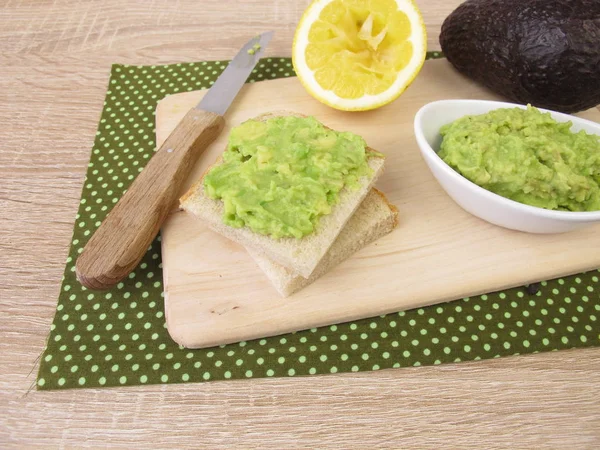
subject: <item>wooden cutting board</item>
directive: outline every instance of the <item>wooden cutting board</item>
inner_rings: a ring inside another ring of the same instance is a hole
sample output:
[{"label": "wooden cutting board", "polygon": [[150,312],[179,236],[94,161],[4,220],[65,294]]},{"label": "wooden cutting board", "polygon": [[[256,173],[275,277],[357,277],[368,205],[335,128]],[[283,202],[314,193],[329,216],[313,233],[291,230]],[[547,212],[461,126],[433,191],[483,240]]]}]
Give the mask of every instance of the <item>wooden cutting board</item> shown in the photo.
[{"label": "wooden cutting board", "polygon": [[[212,232],[199,221],[180,211],[172,213],[162,229],[162,250],[167,328],[175,342],[190,348],[207,347],[348,321],[447,301],[600,267],[600,225],[560,235],[536,235],[507,230],[487,223],[465,212],[446,195],[423,162],[413,135],[413,117],[419,108],[430,101],[454,98],[497,99],[494,95],[476,86],[455,72],[445,60],[427,61],[412,86],[395,103],[371,112],[344,113],[322,105],[307,94],[295,77],[246,85],[226,115],[227,125],[221,136],[201,157],[187,186],[191,185],[225,148],[228,130],[245,120],[264,112],[290,110],[313,116],[334,129],[352,131],[364,137],[370,146],[386,154],[386,170],[377,185],[399,209],[399,226],[395,231],[359,252],[310,286],[288,298],[281,298],[244,248]],[[169,96],[159,103],[156,116],[157,145],[161,144],[184,114],[199,101],[204,92],[198,91]],[[580,115],[600,122],[600,111],[593,109]]]}]

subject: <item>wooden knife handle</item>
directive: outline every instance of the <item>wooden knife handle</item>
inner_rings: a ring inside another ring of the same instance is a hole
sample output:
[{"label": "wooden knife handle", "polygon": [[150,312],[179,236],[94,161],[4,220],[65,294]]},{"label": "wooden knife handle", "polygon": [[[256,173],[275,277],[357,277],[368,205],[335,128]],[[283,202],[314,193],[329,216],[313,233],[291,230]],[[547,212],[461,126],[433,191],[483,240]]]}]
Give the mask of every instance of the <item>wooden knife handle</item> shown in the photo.
[{"label": "wooden knife handle", "polygon": [[81,284],[91,289],[108,289],[123,279],[137,266],[160,229],[197,159],[210,143],[218,136],[224,125],[223,117],[214,113],[193,109],[187,113],[161,147],[157,150],[144,169],[137,177],[88,242],[76,263],[76,275]]}]

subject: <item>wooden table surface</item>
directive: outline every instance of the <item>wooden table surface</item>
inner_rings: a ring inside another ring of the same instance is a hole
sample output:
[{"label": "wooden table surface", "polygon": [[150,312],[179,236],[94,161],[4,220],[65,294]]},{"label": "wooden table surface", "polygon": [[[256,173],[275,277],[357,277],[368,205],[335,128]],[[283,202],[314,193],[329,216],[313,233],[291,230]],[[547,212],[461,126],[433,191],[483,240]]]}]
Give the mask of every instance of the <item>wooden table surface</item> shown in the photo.
[{"label": "wooden table surface", "polygon": [[[267,52],[275,56],[289,56],[294,27],[309,1],[271,0],[135,0],[3,0],[0,7],[0,448],[106,446],[139,447],[274,448],[436,448],[445,447],[480,448],[516,447],[591,448],[600,445],[600,348],[566,351],[462,364],[303,378],[253,380],[197,384],[38,392],[31,389],[55,308],[84,175],[102,105],[111,63],[154,64],[228,58],[249,36],[271,28],[277,33]],[[437,36],[443,19],[461,0],[419,0],[428,30],[430,49],[438,49]]]}]

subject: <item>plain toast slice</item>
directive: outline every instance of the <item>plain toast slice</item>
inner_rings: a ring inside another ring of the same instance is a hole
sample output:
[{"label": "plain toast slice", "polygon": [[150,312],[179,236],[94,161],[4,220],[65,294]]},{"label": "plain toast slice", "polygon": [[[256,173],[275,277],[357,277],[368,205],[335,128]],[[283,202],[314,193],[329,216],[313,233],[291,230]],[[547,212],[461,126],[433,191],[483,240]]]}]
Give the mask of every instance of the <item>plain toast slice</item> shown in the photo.
[{"label": "plain toast slice", "polygon": [[397,226],[398,216],[397,208],[388,202],[387,197],[373,187],[354,214],[350,219],[333,244],[308,279],[296,274],[292,271],[274,262],[262,253],[252,248],[247,248],[248,252],[270,280],[274,287],[283,297],[287,297],[312,283],[359,250],[383,236],[389,233]]},{"label": "plain toast slice", "polygon": [[[344,189],[339,193],[339,201],[330,214],[322,216],[315,232],[300,239],[292,238],[285,238],[275,239],[269,236],[261,235],[246,227],[236,228],[224,224],[222,220],[223,212],[223,201],[209,198],[204,191],[203,177],[179,200],[182,208],[205,222],[210,228],[228,238],[248,248],[256,250],[266,255],[272,260],[294,272],[306,278],[310,277],[321,259],[327,252],[347,222],[361,203],[383,170],[384,158],[368,147],[368,165],[373,171],[373,175],[369,178],[364,178],[359,189],[355,191]],[[303,115],[287,112],[262,114],[253,120],[266,120],[273,117],[289,115],[304,117]],[[220,164],[220,157],[214,165]]]}]

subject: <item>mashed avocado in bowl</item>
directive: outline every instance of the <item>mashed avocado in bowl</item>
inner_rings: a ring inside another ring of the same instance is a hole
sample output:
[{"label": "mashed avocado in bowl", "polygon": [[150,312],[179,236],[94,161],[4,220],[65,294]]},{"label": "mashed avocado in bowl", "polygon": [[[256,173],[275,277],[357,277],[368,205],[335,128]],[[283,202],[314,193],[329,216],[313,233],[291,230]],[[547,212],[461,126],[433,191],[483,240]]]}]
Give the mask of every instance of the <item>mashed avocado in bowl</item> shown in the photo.
[{"label": "mashed avocado in bowl", "polygon": [[582,131],[576,132],[571,131],[572,122],[558,122],[547,112],[529,106],[525,108],[501,108],[477,115],[467,115],[439,128],[442,140],[438,154],[447,164],[467,179],[489,191],[524,204],[551,210],[572,211],[600,211],[600,136]]},{"label": "mashed avocado in bowl", "polygon": [[600,147],[600,113],[596,110],[585,111],[582,117],[510,103],[489,100],[453,99],[436,101],[423,105],[415,115],[414,124],[415,137],[424,161],[437,181],[452,200],[469,213],[498,226],[530,233],[561,233],[600,223],[599,184]]}]

